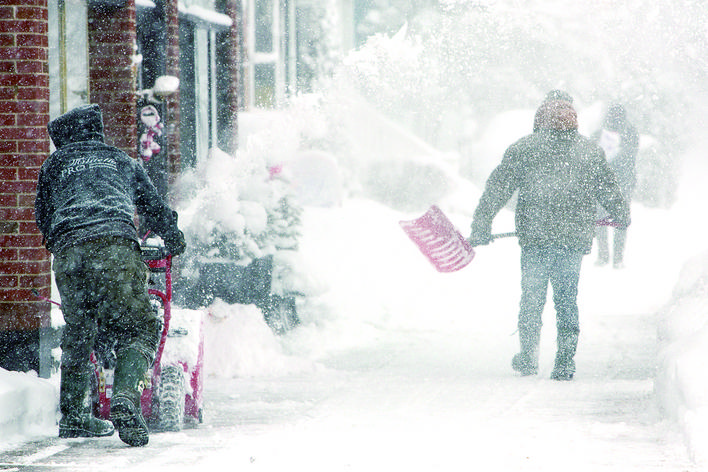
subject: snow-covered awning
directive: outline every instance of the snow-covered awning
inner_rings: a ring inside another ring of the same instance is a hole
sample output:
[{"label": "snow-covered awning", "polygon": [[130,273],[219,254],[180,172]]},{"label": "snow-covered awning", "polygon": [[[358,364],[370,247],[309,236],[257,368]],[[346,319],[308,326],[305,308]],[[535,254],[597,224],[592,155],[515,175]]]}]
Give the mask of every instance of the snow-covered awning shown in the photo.
[{"label": "snow-covered awning", "polygon": [[178,10],[180,16],[180,20],[190,21],[199,27],[220,30],[227,30],[232,26],[233,22],[231,18],[227,15],[220,13],[195,5],[187,7],[180,2]]}]

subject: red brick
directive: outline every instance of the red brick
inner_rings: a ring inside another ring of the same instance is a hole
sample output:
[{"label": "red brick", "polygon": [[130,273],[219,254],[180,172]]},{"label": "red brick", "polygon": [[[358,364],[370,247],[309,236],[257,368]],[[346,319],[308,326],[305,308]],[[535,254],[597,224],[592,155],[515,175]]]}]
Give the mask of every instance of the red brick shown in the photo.
[{"label": "red brick", "polygon": [[[5,113],[49,113],[49,107],[48,102],[44,101],[26,100],[16,100],[14,93],[11,99],[8,99],[3,95],[4,100],[0,101],[0,114]],[[0,95],[4,89],[0,86]],[[13,85],[13,92],[16,92],[16,90]]]},{"label": "red brick", "polygon": [[47,259],[47,255],[46,250],[39,248],[22,248],[18,250],[19,254],[19,260],[26,261],[43,261]]},{"label": "red brick", "polygon": [[20,225],[18,222],[8,221],[0,221],[0,234],[9,235],[14,235],[18,234],[18,229]]},{"label": "red brick", "polygon": [[17,116],[17,126],[26,126],[45,127],[48,122],[48,116],[41,114],[22,114]]},{"label": "red brick", "polygon": [[5,140],[15,140],[38,139],[45,138],[47,132],[44,127],[6,127],[4,128],[0,128],[0,139]]},{"label": "red brick", "polygon": [[17,73],[16,62],[17,61],[0,61],[0,74],[12,74]]},{"label": "red brick", "polygon": [[[40,167],[46,158],[46,154],[4,154],[0,153],[0,166],[15,167]],[[25,193],[34,192],[34,189],[23,192]],[[0,147],[4,148],[2,140],[0,142]],[[16,141],[12,141],[12,143],[17,143]]]},{"label": "red brick", "polygon": [[16,19],[41,20],[48,20],[48,12],[47,8],[35,7],[18,7],[16,11]]},{"label": "red brick", "polygon": [[[11,110],[7,107],[12,101],[16,100],[17,92],[16,88],[8,87],[0,87],[0,113],[6,113]],[[12,70],[8,71],[0,66],[0,70],[2,70],[2,73],[15,73],[14,66],[14,61]],[[0,64],[7,64],[5,63],[0,61]]]},{"label": "red brick", "polygon": [[31,6],[46,7],[47,5],[46,0],[0,0],[0,6],[17,6],[19,1],[24,6]]},{"label": "red brick", "polygon": [[30,180],[37,181],[39,174],[39,168],[18,168],[18,178],[21,180]]},{"label": "red brick", "polygon": [[7,261],[18,261],[19,259],[18,248],[0,248],[0,260]]},{"label": "red brick", "polygon": [[0,301],[15,301],[28,300],[35,297],[32,293],[30,289],[22,288],[7,288],[5,289],[0,289]]},{"label": "red brick", "polygon": [[36,192],[36,182],[24,181],[16,181],[14,182],[8,182],[3,185],[3,191],[10,193],[32,193]]},{"label": "red brick", "polygon": [[48,101],[50,93],[49,88],[41,87],[24,87],[17,90],[17,100],[44,100]]},{"label": "red brick", "polygon": [[18,172],[17,168],[0,168],[0,181],[11,181],[18,180]]},{"label": "red brick", "polygon": [[[47,274],[45,275],[27,276],[23,276],[19,277],[19,287],[26,287],[35,288],[44,296],[49,297],[51,292],[50,285],[51,287],[51,275]],[[46,291],[46,294],[41,293]]]},{"label": "red brick", "polygon": [[43,34],[17,34],[17,46],[26,47],[32,46],[45,48],[49,46],[48,41],[47,35]]},{"label": "red brick", "polygon": [[6,208],[0,207],[0,219],[6,220],[21,221],[35,220],[33,209],[16,207],[17,208]]},{"label": "red brick", "polygon": [[0,273],[7,274],[11,274],[26,275],[47,273],[50,269],[50,265],[49,261],[43,262],[36,261],[32,262],[14,261],[4,261],[0,260]]},{"label": "red brick", "polygon": [[[32,235],[38,235],[40,234],[39,230],[36,225],[36,222],[32,221],[33,222],[19,222],[19,233],[25,235],[31,234]],[[42,247],[41,238],[40,239],[40,243],[34,246],[27,245],[23,247]],[[32,199],[34,199],[34,195],[31,195]],[[29,194],[27,197],[30,198]]]},{"label": "red brick", "polygon": [[13,114],[4,114],[0,115],[0,127],[11,126],[16,126],[17,124],[17,115]]},{"label": "red brick", "polygon": [[19,277],[18,277],[14,275],[0,275],[0,287],[7,288],[11,288],[18,287],[19,283]]},{"label": "red brick", "polygon": [[47,138],[42,140],[22,141],[17,142],[17,152],[20,153],[25,154],[42,153],[41,159],[37,162],[40,166],[50,149],[49,142],[49,138],[47,135]]},{"label": "red brick", "polygon": [[48,56],[48,51],[46,47],[27,47],[18,46],[14,47],[7,47],[0,49],[0,58],[7,60],[45,60]]},{"label": "red brick", "polygon": [[4,194],[0,194],[0,206],[5,207],[17,206],[18,204],[18,195],[16,194],[8,194],[2,193]]},{"label": "red brick", "polygon": [[26,330],[33,330],[48,326],[50,322],[49,315],[50,307],[50,303],[46,301],[41,300],[36,302],[32,302],[10,303],[6,302],[0,303],[0,331],[15,330],[23,331]]},{"label": "red brick", "polygon": [[[15,46],[16,44],[16,36],[13,34],[0,34],[0,47],[8,47]],[[2,9],[0,9],[0,15],[2,15]]]},{"label": "red brick", "polygon": [[[41,247],[42,243],[42,235],[31,235],[23,234],[25,235],[0,234],[0,246],[5,247],[13,247],[17,248],[22,247]],[[0,273],[13,273],[14,271],[6,270],[9,268],[4,268],[0,266]],[[36,273],[36,271],[32,271],[32,273]]]},{"label": "red brick", "polygon": [[0,33],[27,33],[31,32],[36,33],[46,33],[48,26],[47,21],[26,20],[0,19]]}]

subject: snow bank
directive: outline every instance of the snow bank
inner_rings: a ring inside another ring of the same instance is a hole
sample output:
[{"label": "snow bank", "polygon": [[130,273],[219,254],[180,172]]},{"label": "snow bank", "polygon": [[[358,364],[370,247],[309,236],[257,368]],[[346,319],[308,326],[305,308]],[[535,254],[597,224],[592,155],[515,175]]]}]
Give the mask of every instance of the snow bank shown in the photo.
[{"label": "snow bank", "polygon": [[708,358],[708,252],[688,262],[682,271],[672,299],[661,313],[658,335],[661,349],[655,388],[660,403],[666,415],[677,423],[683,432],[690,457],[694,462],[708,466],[708,373],[705,369],[705,363]]},{"label": "snow bank", "polygon": [[26,441],[30,438],[55,435],[57,430],[57,419],[58,393],[57,389],[50,381],[38,378],[32,373],[11,372],[0,368],[0,439],[0,449],[6,449],[18,443]]},{"label": "snow bank", "polygon": [[209,308],[204,323],[204,365],[206,376],[229,377],[245,377],[281,375],[314,370],[317,364],[288,354],[279,340],[265,322],[261,310],[254,305],[228,304],[218,299]]}]

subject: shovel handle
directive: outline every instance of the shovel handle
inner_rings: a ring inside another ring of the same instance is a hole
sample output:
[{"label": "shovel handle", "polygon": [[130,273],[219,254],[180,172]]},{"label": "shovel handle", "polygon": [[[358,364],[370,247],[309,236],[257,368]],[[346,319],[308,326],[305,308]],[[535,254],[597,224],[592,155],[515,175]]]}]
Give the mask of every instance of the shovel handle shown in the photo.
[{"label": "shovel handle", "polygon": [[[620,224],[610,219],[600,219],[596,221],[596,225],[599,226],[622,227]],[[507,232],[505,233],[492,234],[491,237],[492,240],[503,238],[511,237],[515,237],[517,235],[516,232]]]},{"label": "shovel handle", "polygon": [[507,232],[505,233],[493,234],[491,235],[491,239],[493,240],[501,238],[514,237],[516,236],[516,232]]}]

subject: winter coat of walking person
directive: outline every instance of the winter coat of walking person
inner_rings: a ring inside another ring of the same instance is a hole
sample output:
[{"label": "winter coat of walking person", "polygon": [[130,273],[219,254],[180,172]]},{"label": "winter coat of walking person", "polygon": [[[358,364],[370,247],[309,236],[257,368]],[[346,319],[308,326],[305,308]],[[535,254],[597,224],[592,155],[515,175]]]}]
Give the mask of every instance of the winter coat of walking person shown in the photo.
[{"label": "winter coat of walking person", "polygon": [[493,219],[518,190],[518,199],[515,211],[516,232],[521,250],[521,296],[518,320],[520,352],[513,357],[512,368],[524,375],[535,375],[538,371],[538,352],[543,313],[549,281],[553,290],[557,329],[557,350],[551,378],[558,380],[572,380],[575,370],[574,358],[579,336],[578,286],[582,257],[591,250],[596,220],[596,206],[599,202],[619,225],[627,227],[630,221],[629,207],[605,158],[602,148],[577,132],[577,114],[569,100],[546,99],[537,111],[535,119],[536,131],[514,143],[506,149],[502,161],[490,175],[473,217],[470,240],[473,245],[489,244]]},{"label": "winter coat of walking person", "polygon": [[[140,400],[146,371],[154,360],[161,330],[161,321],[150,304],[147,288],[147,268],[142,259],[134,218],[136,211],[153,231],[163,238],[167,250],[175,256],[185,250],[184,236],[177,226],[177,214],[167,206],[156,190],[140,162],[104,142],[102,113],[98,105],[86,105],[72,110],[49,123],[48,130],[56,149],[40,168],[35,206],[36,221],[48,250],[54,254],[53,269],[62,304],[65,325],[61,342],[60,411],[59,436],[63,438],[109,436],[117,429],[121,440],[132,446],[143,446],[149,441],[148,427],[142,415]],[[86,402],[92,368],[89,360],[99,331],[115,343],[116,363],[110,416],[111,422],[95,418]]]},{"label": "winter coat of walking person", "polygon": [[[639,138],[636,129],[627,119],[626,109],[621,104],[614,104],[608,109],[601,129],[594,134],[593,138],[603,149],[610,166],[614,171],[625,200],[630,203],[636,183],[635,163],[639,145]],[[619,269],[624,267],[624,255],[627,233],[626,228],[614,228],[613,241],[613,267]],[[596,233],[596,238],[598,245],[598,257],[595,265],[607,265],[610,261],[609,240],[609,230],[607,226],[598,226]],[[606,211],[601,206],[598,210],[600,218],[604,218],[608,216]]]}]

